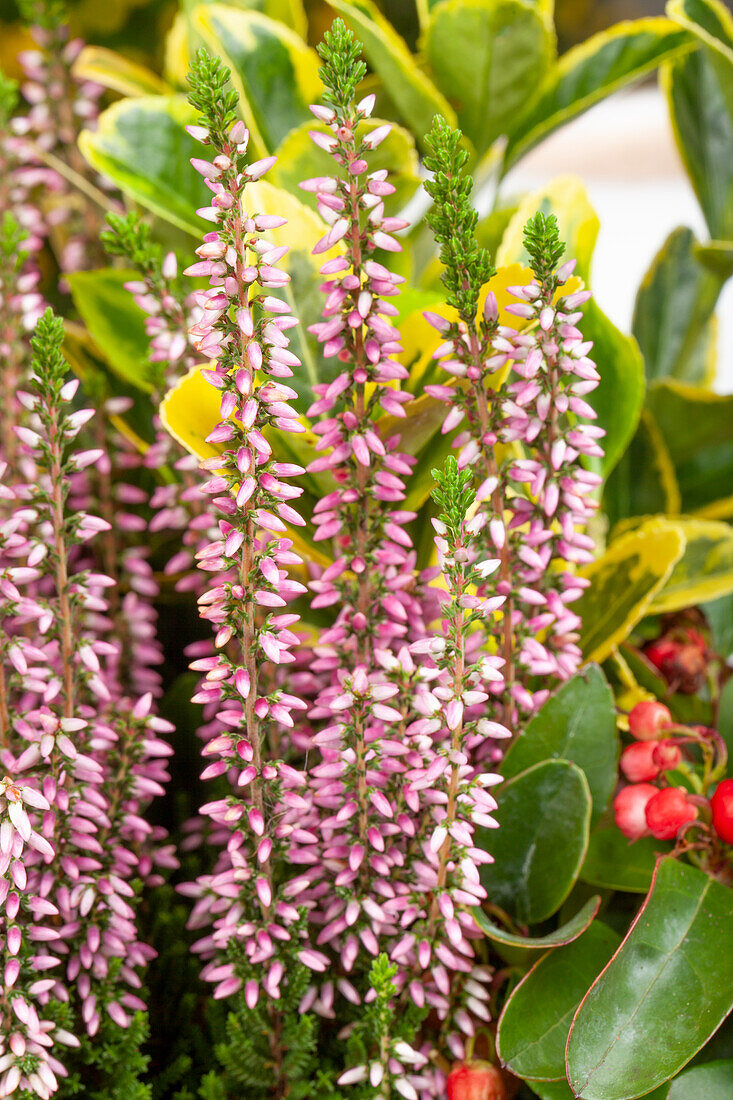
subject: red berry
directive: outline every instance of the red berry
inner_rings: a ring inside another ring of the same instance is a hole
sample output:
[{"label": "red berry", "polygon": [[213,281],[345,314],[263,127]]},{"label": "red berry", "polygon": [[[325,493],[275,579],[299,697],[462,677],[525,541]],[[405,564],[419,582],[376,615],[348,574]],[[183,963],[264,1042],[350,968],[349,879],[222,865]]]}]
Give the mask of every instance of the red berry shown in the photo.
[{"label": "red berry", "polygon": [[658,791],[648,802],[645,813],[647,825],[652,835],[656,838],[662,840],[667,840],[675,838],[681,827],[685,824],[697,818],[698,814],[697,808],[687,800],[686,792],[678,788],[669,787]]},{"label": "red berry", "polygon": [[498,1069],[490,1063],[483,1061],[473,1061],[454,1065],[447,1078],[447,1100],[506,1100],[507,1094],[503,1079]]},{"label": "red berry", "polygon": [[716,789],[711,799],[712,817],[713,826],[718,836],[728,844],[733,845],[733,779],[726,779],[721,782]]},{"label": "red berry", "polygon": [[659,764],[655,763],[654,754],[660,743],[656,741],[639,741],[631,744],[623,750],[620,761],[621,770],[631,783],[645,782],[656,778],[660,770]]},{"label": "red berry", "polygon": [[636,704],[628,715],[629,731],[634,738],[641,741],[653,740],[657,739],[662,730],[672,726],[673,722],[671,714],[667,707],[655,700],[645,700]]},{"label": "red berry", "polygon": [[653,759],[660,771],[668,771],[677,768],[681,760],[682,755],[679,747],[674,740],[669,739],[658,742],[653,752]]},{"label": "red berry", "polygon": [[646,807],[650,799],[658,793],[658,788],[648,783],[641,783],[624,787],[617,795],[613,804],[615,821],[618,828],[632,841],[649,834],[645,814]]}]

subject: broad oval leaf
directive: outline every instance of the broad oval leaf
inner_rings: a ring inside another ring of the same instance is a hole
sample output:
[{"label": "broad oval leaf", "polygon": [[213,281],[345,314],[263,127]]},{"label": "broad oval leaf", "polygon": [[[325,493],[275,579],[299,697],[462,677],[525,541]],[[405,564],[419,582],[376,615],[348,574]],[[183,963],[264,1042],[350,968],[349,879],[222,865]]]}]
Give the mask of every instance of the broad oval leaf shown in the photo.
[{"label": "broad oval leaf", "polygon": [[657,67],[662,61],[690,48],[689,36],[669,20],[662,18],[648,18],[629,22],[621,22],[567,51],[546,77],[538,95],[534,97],[515,125],[505,152],[503,171],[507,170],[547,135],[618,89],[639,79]]},{"label": "broad oval leaf", "polygon": [[686,542],[684,554],[676,564],[663,588],[653,599],[650,609],[651,613],[668,613],[728,594],[733,591],[733,529],[728,523],[682,517],[674,521],[684,532]]},{"label": "broad oval leaf", "polygon": [[197,6],[191,17],[192,25],[213,52],[221,57],[231,69],[233,85],[240,94],[240,109],[250,130],[251,138],[260,154],[271,153],[292,129],[312,117],[308,109],[309,104],[319,101],[322,89],[318,74],[319,62],[317,54],[293,30],[257,11],[241,10],[222,4]]},{"label": "broad oval leaf", "polygon": [[576,1012],[569,1035],[566,1056],[567,1078],[576,1095],[588,1100],[632,1100],[643,1095],[677,1073],[712,1036],[733,1005],[733,891],[696,868],[666,856],[659,861],[649,894],[616,954],[591,987]]},{"label": "broad oval leaf", "polygon": [[616,539],[604,553],[579,572],[592,583],[573,607],[582,620],[580,645],[587,660],[602,661],[623,641],[648,610],[654,597],[661,589],[684,552],[685,541],[682,529],[662,519],[654,519],[644,523],[637,529]]},{"label": "broad oval leaf", "polygon": [[710,324],[724,279],[705,268],[696,256],[696,243],[694,232],[681,226],[671,233],[656,256],[637,293],[632,324],[632,330],[643,355],[647,380],[669,377],[692,383],[710,385],[714,378],[714,327]]},{"label": "broad oval leaf", "polygon": [[701,518],[720,519],[733,515],[733,396],[718,394],[672,380],[651,383],[647,396],[647,405],[661,433],[673,463],[680,492],[682,511],[697,513]]},{"label": "broad oval leaf", "polygon": [[591,833],[586,857],[579,878],[591,886],[628,892],[645,894],[649,889],[659,854],[670,850],[671,845],[650,837],[642,838],[632,843],[613,825],[598,828]]},{"label": "broad oval leaf", "polygon": [[456,115],[451,105],[417,64],[406,44],[371,0],[330,0],[330,5],[345,19],[363,45],[364,52],[372,67],[379,76],[401,116],[414,133],[418,144],[424,148],[424,136],[430,130],[434,116],[441,113],[451,125],[456,126]]},{"label": "broad oval leaf", "polygon": [[724,1059],[692,1067],[684,1071],[671,1082],[666,1100],[729,1100],[733,1093],[733,1059]]},{"label": "broad oval leaf", "polygon": [[120,101],[101,113],[96,131],[82,131],[78,145],[90,165],[118,186],[123,193],[157,215],[199,238],[202,224],[196,213],[197,208],[208,205],[211,196],[202,179],[191,166],[190,159],[201,156],[202,146],[185,131],[184,126],[197,122],[198,112],[181,96],[146,96]]},{"label": "broad oval leaf", "polygon": [[[299,196],[304,204],[316,210],[317,199],[314,194],[300,190],[299,185],[304,179],[333,174],[333,158],[323,150],[316,146],[309,136],[310,131],[328,132],[326,126],[313,119],[308,123],[304,123],[290,132],[275,151],[278,159],[270,175],[273,183]],[[419,186],[419,159],[412,136],[407,130],[393,123],[391,133],[369,156],[370,172],[386,168],[390,173],[390,181],[396,188],[395,194],[385,198],[385,208],[388,214],[396,214],[408,202]],[[364,134],[384,124],[383,119],[370,119],[362,124]]]},{"label": "broad oval leaf", "polygon": [[570,1025],[578,1006],[591,984],[607,963],[620,941],[618,934],[601,922],[595,921],[579,938],[569,945],[549,952],[538,961],[512,992],[502,1012],[498,1025],[497,1048],[502,1061],[519,1077],[550,1081],[563,1080],[565,1071],[565,1049]]},{"label": "broad oval leaf", "polygon": [[145,314],[135,302],[131,293],[125,289],[124,284],[137,278],[137,272],[109,268],[95,271],[78,271],[67,276],[74,304],[95,344],[116,375],[140,390],[150,394],[153,389],[153,370],[149,361],[149,339],[145,327]]},{"label": "broad oval leaf", "polygon": [[722,85],[720,67],[714,64],[704,47],[668,63],[662,71],[662,83],[668,99],[672,124],[680,153],[704,214],[712,238],[724,240],[733,237],[733,92],[728,86],[733,80],[732,72],[724,72]]},{"label": "broad oval leaf", "polygon": [[597,821],[605,809],[617,780],[617,764],[619,748],[613,695],[599,666],[589,665],[561,687],[530,720],[515,741],[511,744],[501,765],[501,773],[508,778],[543,760],[560,758],[572,761],[584,771],[593,801],[593,821]]},{"label": "broad oval leaf", "polygon": [[426,29],[424,47],[437,86],[455,108],[461,128],[473,143],[480,156],[499,135],[509,132],[518,113],[526,102],[527,88],[536,87],[544,76],[554,56],[554,34],[551,22],[531,0],[446,0],[434,8]]},{"label": "broad oval leaf", "polygon": [[511,947],[521,948],[527,951],[546,951],[551,948],[570,944],[584,933],[597,915],[601,900],[599,895],[592,896],[575,916],[554,931],[543,936],[522,936],[510,933],[505,929],[491,920],[483,910],[477,909],[473,914],[479,927],[492,942]]},{"label": "broad oval leaf", "polygon": [[555,760],[539,763],[502,784],[496,791],[498,830],[479,829],[477,843],[494,857],[494,863],[482,866],[481,879],[491,902],[505,909],[521,924],[535,924],[546,919],[559,909],[575,882],[587,849],[591,807],[590,792],[583,771],[568,761]]}]

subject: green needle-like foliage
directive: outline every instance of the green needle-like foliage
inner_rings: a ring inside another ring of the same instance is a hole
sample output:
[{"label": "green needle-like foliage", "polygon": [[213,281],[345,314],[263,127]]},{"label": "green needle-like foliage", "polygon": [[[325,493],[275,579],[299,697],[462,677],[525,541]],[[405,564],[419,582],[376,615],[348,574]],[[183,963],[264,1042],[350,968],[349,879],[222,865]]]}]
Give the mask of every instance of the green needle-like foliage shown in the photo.
[{"label": "green needle-like foliage", "polygon": [[201,114],[200,124],[209,130],[214,145],[221,146],[227,142],[229,130],[238,117],[237,109],[238,101],[237,93],[230,85],[231,71],[218,57],[214,57],[201,47],[191,63],[189,74],[189,101]]},{"label": "green needle-like foliage", "polygon": [[[555,214],[546,215],[539,211],[525,224],[523,233],[524,247],[530,258],[533,272],[545,290],[551,281],[555,281],[555,272],[558,264],[565,251],[565,246],[560,237],[558,224]],[[554,290],[554,285],[549,289]]]},{"label": "green needle-like foliage", "polygon": [[433,200],[433,206],[426,218],[440,247],[440,258],[445,268],[442,279],[447,291],[446,302],[456,309],[466,323],[473,326],[476,318],[480,291],[495,272],[488,250],[479,246],[475,236],[478,215],[472,204],[473,179],[465,170],[470,155],[461,145],[462,134],[460,130],[453,130],[441,116],[435,116],[431,130],[425,139],[432,153],[425,158],[425,166],[433,175],[433,179],[425,182],[425,189]]},{"label": "green needle-like foliage", "polygon": [[355,97],[357,87],[366,73],[366,64],[360,59],[362,47],[341,19],[336,19],[329,30],[325,34],[322,42],[318,45],[317,50],[324,63],[318,71],[324,86],[323,99],[339,109],[351,103]]}]

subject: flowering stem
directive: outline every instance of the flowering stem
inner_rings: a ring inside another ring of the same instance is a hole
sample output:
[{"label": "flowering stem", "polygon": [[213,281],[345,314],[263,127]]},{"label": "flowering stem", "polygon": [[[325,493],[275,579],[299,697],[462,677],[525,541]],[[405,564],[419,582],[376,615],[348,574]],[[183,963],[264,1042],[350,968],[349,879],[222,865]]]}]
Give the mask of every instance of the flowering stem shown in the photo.
[{"label": "flowering stem", "polygon": [[74,635],[72,611],[69,595],[68,552],[65,534],[64,479],[60,438],[57,417],[57,409],[49,409],[51,420],[49,439],[50,465],[49,472],[52,487],[51,508],[51,518],[54,535],[55,557],[55,582],[59,605],[60,638],[64,688],[64,717],[69,718],[74,717]]},{"label": "flowering stem", "polygon": [[10,719],[8,707],[7,687],[6,682],[4,664],[0,660],[0,749],[5,749],[10,747],[10,742],[9,738],[10,730]]},{"label": "flowering stem", "polygon": [[[509,541],[506,537],[498,552],[500,563],[500,574],[505,590],[506,601],[502,609],[502,654],[504,661],[502,669],[505,684],[504,695],[503,722],[507,728],[513,731],[514,719],[511,691],[515,676],[514,663],[514,636],[513,627],[514,605],[512,594],[512,576]],[[484,458],[487,476],[495,480],[496,484],[491,495],[492,512],[506,533],[506,523],[503,494],[499,480],[499,467],[494,449],[481,443],[481,452]],[[489,430],[489,416],[486,390],[482,385],[473,383],[473,391],[479,418],[482,439]],[[475,363],[480,364],[480,354],[478,350],[478,339],[474,329],[471,338],[471,347],[473,352],[475,346]]]},{"label": "flowering stem", "polygon": [[[463,736],[463,723],[461,720],[452,731],[451,746],[454,761],[451,765],[446,812],[445,826],[448,831],[440,850],[436,890],[433,897],[428,925],[428,935],[431,940],[440,916],[438,898],[445,888],[447,877],[447,868],[452,846],[450,830],[456,819],[457,799],[459,780],[459,767],[454,758],[461,751]],[[461,614],[455,622],[457,649],[453,658],[453,696],[460,699],[463,689],[463,683],[465,659],[465,616]],[[451,593],[456,597],[462,586],[460,582],[456,586],[458,592]]]}]

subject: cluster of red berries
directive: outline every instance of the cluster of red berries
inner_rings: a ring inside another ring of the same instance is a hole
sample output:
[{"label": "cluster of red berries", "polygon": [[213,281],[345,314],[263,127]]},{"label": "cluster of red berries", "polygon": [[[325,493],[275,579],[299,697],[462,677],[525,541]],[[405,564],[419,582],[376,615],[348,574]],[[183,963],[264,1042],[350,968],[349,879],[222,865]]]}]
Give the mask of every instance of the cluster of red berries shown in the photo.
[{"label": "cluster of red berries", "polygon": [[694,795],[683,787],[655,785],[653,781],[664,784],[667,772],[675,770],[683,760],[680,743],[700,739],[690,730],[685,732],[691,735],[683,738],[664,737],[665,732],[677,728],[667,707],[656,701],[644,701],[637,704],[629,714],[629,730],[635,741],[623,750],[619,767],[630,784],[620,790],[614,801],[614,815],[617,826],[631,841],[650,835],[660,840],[674,839],[682,828],[699,817],[701,807],[709,805],[712,826],[719,839],[733,845],[733,780],[724,780],[719,783],[709,803],[704,796]]}]

